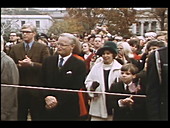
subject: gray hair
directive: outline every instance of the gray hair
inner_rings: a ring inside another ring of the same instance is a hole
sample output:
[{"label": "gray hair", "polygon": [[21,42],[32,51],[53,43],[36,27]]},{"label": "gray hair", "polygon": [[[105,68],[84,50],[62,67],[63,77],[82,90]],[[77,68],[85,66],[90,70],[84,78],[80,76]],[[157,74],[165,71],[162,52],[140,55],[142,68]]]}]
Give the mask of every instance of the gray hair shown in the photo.
[{"label": "gray hair", "polygon": [[59,35],[62,37],[66,37],[70,39],[72,41],[69,43],[76,44],[77,39],[73,34],[69,33],[63,33]]},{"label": "gray hair", "polygon": [[75,46],[73,50],[73,53],[76,54],[80,54],[81,52],[81,45],[77,37],[76,38],[73,34],[69,33],[63,33],[59,36],[64,37],[66,37],[70,39],[70,43],[73,44],[75,44]]},{"label": "gray hair", "polygon": [[129,43],[125,42],[117,42],[117,46],[121,45],[122,46],[125,53],[127,55],[132,53],[131,46],[130,47]]},{"label": "gray hair", "polygon": [[31,23],[27,23],[23,25],[21,29],[25,29],[29,28],[33,31],[31,32],[37,32],[37,31],[36,27],[32,24]]}]

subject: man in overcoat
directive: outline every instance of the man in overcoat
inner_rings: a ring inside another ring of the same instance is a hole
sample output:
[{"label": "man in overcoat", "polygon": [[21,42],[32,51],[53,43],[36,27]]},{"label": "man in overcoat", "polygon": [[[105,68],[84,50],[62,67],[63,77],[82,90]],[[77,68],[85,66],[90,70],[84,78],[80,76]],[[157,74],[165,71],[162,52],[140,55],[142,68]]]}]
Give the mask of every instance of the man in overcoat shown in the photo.
[{"label": "man in overcoat", "polygon": [[[18,120],[17,116],[18,104],[18,98],[17,100],[18,93],[17,95],[18,89],[14,87],[2,86],[1,87],[1,120],[4,121],[16,121]],[[12,85],[10,84],[14,85],[19,83],[19,72],[17,67],[15,63],[12,58],[7,55],[3,50],[4,48],[4,41],[2,35],[1,38],[1,84]]]},{"label": "man in overcoat", "polygon": [[[84,88],[84,82],[86,74],[86,69],[85,62],[75,57],[72,52],[78,42],[77,38],[73,35],[69,33],[64,33],[59,36],[57,44],[57,53],[55,56],[51,56],[45,59],[43,63],[42,69],[43,77],[43,86],[51,88],[68,89],[74,90],[78,90],[82,88]],[[64,121],[62,120],[71,121],[69,120],[75,121],[80,119],[80,110],[78,93],[74,92],[62,91],[50,91],[46,90],[48,91],[44,91],[44,97],[46,109],[44,114],[45,120],[57,120]]]},{"label": "man in overcoat", "polygon": [[163,47],[151,53],[148,59],[147,73],[147,83],[146,87],[147,103],[148,116],[149,120],[156,121],[154,120],[164,121],[168,121],[168,47]]}]

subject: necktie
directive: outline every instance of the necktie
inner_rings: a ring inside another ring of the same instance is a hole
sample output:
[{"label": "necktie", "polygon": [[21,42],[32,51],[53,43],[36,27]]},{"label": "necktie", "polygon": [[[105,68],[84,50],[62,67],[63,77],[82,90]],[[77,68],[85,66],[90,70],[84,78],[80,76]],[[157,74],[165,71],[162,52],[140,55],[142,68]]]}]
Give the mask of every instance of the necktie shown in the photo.
[{"label": "necktie", "polygon": [[27,44],[25,50],[26,54],[28,54],[29,48],[29,44]]},{"label": "necktie", "polygon": [[61,68],[63,64],[64,59],[62,58],[60,58],[59,64],[59,68]]},{"label": "necktie", "polygon": [[128,93],[129,89],[129,85],[126,85],[126,90]]}]

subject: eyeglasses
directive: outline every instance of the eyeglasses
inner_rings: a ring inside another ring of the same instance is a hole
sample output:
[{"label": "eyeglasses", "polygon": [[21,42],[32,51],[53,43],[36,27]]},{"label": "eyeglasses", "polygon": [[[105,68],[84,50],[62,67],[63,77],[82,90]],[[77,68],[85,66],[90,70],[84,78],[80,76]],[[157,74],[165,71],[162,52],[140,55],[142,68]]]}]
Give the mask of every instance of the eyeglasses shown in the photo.
[{"label": "eyeglasses", "polygon": [[12,36],[18,36],[16,35],[9,35]]},{"label": "eyeglasses", "polygon": [[20,31],[23,33],[32,33],[32,31]]},{"label": "eyeglasses", "polygon": [[66,47],[64,46],[69,46],[71,44],[67,44],[57,43],[57,46]]}]

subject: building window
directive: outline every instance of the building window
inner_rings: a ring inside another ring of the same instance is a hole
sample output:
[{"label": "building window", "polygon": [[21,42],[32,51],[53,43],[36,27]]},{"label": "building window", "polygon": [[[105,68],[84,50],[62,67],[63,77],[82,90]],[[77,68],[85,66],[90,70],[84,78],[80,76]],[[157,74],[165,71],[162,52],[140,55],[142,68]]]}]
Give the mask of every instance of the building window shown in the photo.
[{"label": "building window", "polygon": [[36,21],[36,27],[39,28],[40,28],[40,21]]},{"label": "building window", "polygon": [[21,25],[22,27],[25,23],[25,21],[21,21]]},{"label": "building window", "polygon": [[139,37],[141,29],[140,26],[141,28],[141,23],[139,22],[137,22],[136,27],[136,35],[138,35]]},{"label": "building window", "polygon": [[149,24],[150,23],[146,22],[144,24],[144,33],[148,32],[149,30]]}]

